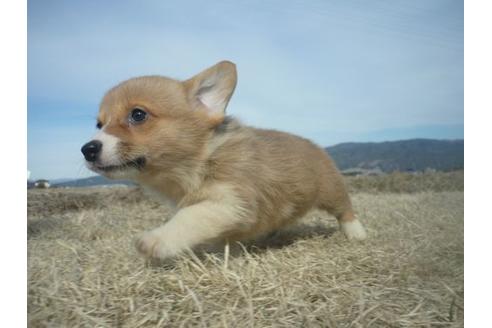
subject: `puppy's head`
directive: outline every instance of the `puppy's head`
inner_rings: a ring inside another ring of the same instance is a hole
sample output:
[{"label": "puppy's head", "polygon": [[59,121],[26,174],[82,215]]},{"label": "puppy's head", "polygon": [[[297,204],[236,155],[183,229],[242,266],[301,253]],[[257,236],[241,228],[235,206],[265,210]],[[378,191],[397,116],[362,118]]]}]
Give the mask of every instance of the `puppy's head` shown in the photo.
[{"label": "puppy's head", "polygon": [[237,81],[235,65],[231,62],[223,61],[185,81],[180,81],[158,76],[149,76],[134,78],[121,83],[107,92],[101,103],[97,123],[98,132],[93,139],[84,145],[81,150],[85,158],[88,168],[110,178],[135,179],[142,174],[157,171],[161,172],[185,165],[190,165],[200,157],[210,132],[224,120],[226,107],[234,90]]}]

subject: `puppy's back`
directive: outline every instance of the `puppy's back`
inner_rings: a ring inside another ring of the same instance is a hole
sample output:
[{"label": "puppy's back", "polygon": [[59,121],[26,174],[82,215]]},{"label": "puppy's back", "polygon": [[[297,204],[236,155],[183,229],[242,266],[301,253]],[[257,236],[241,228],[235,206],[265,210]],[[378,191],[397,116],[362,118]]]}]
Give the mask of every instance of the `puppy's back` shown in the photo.
[{"label": "puppy's back", "polygon": [[303,215],[311,208],[318,207],[327,202],[332,202],[335,207],[340,203],[350,203],[342,178],[333,162],[324,150],[308,140],[288,133],[272,130],[259,129],[243,126],[234,121],[227,122],[227,126],[219,127],[218,133],[213,137],[212,142],[216,144],[209,158],[209,170],[210,178],[231,184],[248,199],[254,199],[255,203],[249,205],[258,209],[259,229],[265,231],[277,228]]}]

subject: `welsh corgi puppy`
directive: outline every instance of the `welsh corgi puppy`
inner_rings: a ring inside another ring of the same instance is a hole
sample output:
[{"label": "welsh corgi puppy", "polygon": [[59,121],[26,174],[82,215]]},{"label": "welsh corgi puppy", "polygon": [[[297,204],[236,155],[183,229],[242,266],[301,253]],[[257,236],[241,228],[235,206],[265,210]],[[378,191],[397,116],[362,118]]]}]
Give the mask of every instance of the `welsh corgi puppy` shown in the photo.
[{"label": "welsh corgi puppy", "polygon": [[337,217],[341,229],[348,239],[363,239],[367,237],[364,227],[355,216],[342,176],[326,152],[308,140],[285,132],[259,129],[243,125],[235,119],[225,115],[226,108],[236,86],[237,76],[235,64],[228,61],[222,61],[187,80],[180,81],[160,76],[146,76],[129,79],[110,89],[102,99],[97,122],[98,132],[92,141],[85,144],[81,149],[89,169],[111,179],[128,179],[153,190],[174,202],[177,208],[175,215],[163,225],[142,234],[135,243],[138,251],[146,257],[157,259],[167,259],[198,246],[225,240],[234,241],[248,240],[272,232],[297,220],[314,208],[323,210]]}]

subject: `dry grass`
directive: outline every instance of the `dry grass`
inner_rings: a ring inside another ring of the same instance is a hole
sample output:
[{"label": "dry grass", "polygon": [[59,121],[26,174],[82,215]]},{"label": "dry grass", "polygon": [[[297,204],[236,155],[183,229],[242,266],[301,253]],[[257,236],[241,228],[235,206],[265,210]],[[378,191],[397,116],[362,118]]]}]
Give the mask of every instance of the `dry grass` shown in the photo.
[{"label": "dry grass", "polygon": [[464,171],[454,171],[452,172],[416,173],[403,173],[397,172],[381,176],[364,176],[346,177],[349,188],[352,192],[367,192],[371,193],[378,192],[405,193],[411,193],[427,191],[464,191]]},{"label": "dry grass", "polygon": [[133,237],[141,231],[157,226],[170,214],[165,207],[144,199],[135,189],[118,188],[102,189],[35,190],[28,192],[28,321],[30,327],[188,327],[192,326],[219,327],[463,327],[463,191],[418,192],[411,194],[381,193],[377,194],[357,193],[352,196],[357,211],[369,230],[370,239],[361,243],[348,243],[338,231],[334,219],[313,213],[299,225],[261,242],[257,245],[233,246],[229,252],[206,254],[200,258],[189,255],[180,259],[175,266],[166,268],[147,265],[133,249]]}]

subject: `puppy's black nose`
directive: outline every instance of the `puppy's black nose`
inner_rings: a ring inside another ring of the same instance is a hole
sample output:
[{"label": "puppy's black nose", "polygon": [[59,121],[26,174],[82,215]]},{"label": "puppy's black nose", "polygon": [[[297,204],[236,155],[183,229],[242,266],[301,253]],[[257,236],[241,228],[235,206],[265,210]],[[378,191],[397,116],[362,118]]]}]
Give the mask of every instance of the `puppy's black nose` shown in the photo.
[{"label": "puppy's black nose", "polygon": [[96,161],[97,156],[100,152],[102,148],[102,144],[100,141],[96,140],[92,140],[84,145],[81,149],[81,151],[87,161],[92,162]]}]

